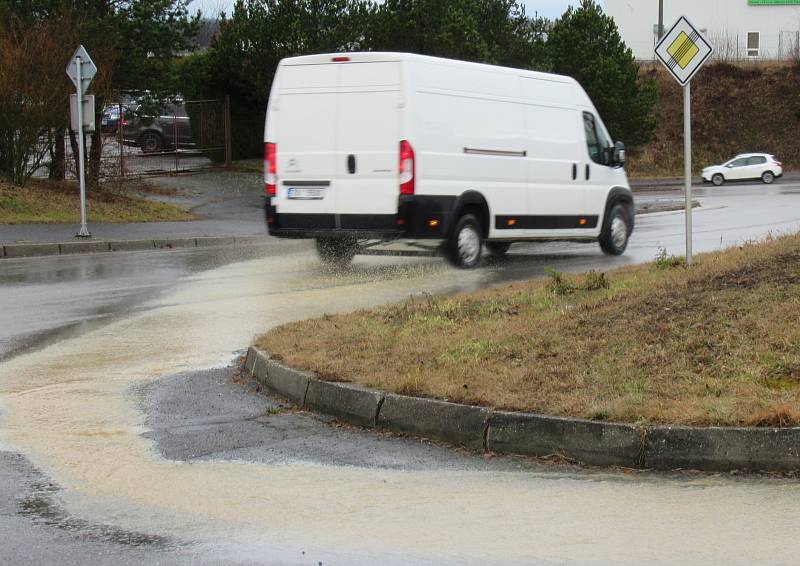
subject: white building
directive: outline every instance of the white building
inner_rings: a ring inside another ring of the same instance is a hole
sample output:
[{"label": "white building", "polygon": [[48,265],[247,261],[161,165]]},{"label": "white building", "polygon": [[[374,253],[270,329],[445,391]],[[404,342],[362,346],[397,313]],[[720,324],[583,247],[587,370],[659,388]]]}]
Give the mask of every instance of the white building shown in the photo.
[{"label": "white building", "polygon": [[[715,58],[723,60],[768,60],[797,58],[800,53],[800,0],[663,0],[665,33],[681,15],[685,15],[694,25],[700,29],[715,48]],[[605,12],[614,18],[624,41],[639,60],[654,59],[653,52],[657,37],[659,0],[605,0]]]}]

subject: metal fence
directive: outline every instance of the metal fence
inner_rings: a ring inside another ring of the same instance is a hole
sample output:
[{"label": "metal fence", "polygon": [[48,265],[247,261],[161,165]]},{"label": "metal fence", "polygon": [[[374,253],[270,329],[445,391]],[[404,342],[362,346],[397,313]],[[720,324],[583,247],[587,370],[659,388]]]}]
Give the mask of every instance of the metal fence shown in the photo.
[{"label": "metal fence", "polygon": [[[206,100],[176,101],[161,106],[157,112],[144,111],[135,103],[119,103],[105,106],[102,110],[102,120],[95,126],[100,132],[100,178],[108,179],[191,171],[214,167],[229,166],[232,159],[230,107],[229,97],[219,100]],[[64,178],[76,178],[76,161],[77,143],[73,134],[67,133],[59,143],[64,143]],[[97,136],[86,136],[86,156],[92,155],[92,144]]]}]

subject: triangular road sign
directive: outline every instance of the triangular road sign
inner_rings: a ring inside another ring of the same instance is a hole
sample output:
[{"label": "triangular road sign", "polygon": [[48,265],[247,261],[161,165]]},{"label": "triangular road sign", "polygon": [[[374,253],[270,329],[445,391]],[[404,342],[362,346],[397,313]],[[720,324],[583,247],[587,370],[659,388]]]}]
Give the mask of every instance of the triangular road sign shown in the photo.
[{"label": "triangular road sign", "polygon": [[[66,72],[72,81],[79,90],[81,94],[85,93],[97,71],[97,68],[85,48],[81,44],[75,51],[67,66]],[[77,78],[77,68],[79,58],[81,62],[81,68],[80,72],[82,85],[78,85]]]}]

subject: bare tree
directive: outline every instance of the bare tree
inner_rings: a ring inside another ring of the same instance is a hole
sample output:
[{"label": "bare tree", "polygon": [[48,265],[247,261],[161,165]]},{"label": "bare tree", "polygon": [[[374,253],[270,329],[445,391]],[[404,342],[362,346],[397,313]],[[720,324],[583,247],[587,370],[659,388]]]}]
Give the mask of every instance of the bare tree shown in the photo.
[{"label": "bare tree", "polygon": [[69,29],[67,20],[59,19],[29,25],[12,16],[0,21],[0,175],[19,185],[24,184],[43,163],[53,142],[52,136],[53,128],[65,126],[68,115],[68,84],[64,72],[68,55],[60,44],[60,40]]}]

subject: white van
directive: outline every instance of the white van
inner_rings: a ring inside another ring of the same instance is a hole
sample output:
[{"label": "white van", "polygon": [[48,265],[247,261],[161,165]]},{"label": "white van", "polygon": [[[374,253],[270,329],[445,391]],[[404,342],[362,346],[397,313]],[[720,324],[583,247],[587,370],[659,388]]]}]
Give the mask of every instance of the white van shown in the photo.
[{"label": "white van", "polygon": [[503,255],[513,242],[536,240],[598,241],[606,254],[623,254],[634,224],[633,199],[623,167],[624,151],[621,143],[613,144],[589,97],[574,79],[563,76],[401,53],[339,53],[288,58],[280,61],[269,98],[265,132],[265,212],[269,233],[278,237],[315,238],[323,260],[348,262],[357,251],[359,239],[440,239],[454,265],[470,268],[478,263],[483,245],[493,254]]}]

